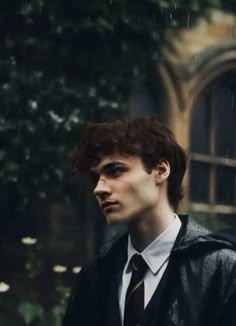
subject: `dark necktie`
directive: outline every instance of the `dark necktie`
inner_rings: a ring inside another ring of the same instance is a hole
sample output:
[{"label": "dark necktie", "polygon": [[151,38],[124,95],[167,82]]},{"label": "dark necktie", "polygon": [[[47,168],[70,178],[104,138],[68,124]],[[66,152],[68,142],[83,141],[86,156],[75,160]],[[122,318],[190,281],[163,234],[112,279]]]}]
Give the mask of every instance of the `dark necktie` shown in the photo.
[{"label": "dark necktie", "polygon": [[144,277],[148,267],[146,263],[143,259],[141,255],[136,254],[131,258],[130,265],[132,270],[132,274],[130,283],[127,290],[125,303],[124,318],[124,326],[137,326],[141,320],[143,316],[144,310]]}]

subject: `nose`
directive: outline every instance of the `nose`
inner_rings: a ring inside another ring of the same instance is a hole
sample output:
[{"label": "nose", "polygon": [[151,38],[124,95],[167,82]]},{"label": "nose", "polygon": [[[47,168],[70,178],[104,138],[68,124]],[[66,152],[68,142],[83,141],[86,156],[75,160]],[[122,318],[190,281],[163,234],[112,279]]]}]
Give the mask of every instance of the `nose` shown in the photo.
[{"label": "nose", "polygon": [[101,198],[99,199],[104,199],[110,195],[111,191],[109,186],[107,182],[103,179],[99,179],[95,188],[94,187],[94,192],[95,196]]}]

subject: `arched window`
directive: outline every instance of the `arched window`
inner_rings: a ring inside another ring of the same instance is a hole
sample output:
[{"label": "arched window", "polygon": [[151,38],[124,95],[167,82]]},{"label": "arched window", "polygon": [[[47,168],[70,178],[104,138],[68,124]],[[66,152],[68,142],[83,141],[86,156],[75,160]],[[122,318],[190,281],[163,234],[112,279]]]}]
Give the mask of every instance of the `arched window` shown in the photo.
[{"label": "arched window", "polygon": [[236,217],[236,73],[229,72],[222,75],[211,83],[203,93],[199,97],[194,106],[191,119],[190,144],[190,180],[189,189],[190,211],[197,211],[221,214],[228,214]]}]

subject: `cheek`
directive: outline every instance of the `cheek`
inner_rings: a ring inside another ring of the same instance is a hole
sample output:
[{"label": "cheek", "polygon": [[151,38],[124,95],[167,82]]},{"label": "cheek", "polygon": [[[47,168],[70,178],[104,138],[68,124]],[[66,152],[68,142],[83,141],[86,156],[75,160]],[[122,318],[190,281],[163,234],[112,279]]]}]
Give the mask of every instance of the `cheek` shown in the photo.
[{"label": "cheek", "polygon": [[149,204],[156,202],[158,195],[158,190],[153,182],[149,180],[144,179],[141,179],[128,185],[123,189],[122,193],[125,200],[125,198],[130,201],[135,201],[135,205],[142,205],[145,203],[151,203]]},{"label": "cheek", "polygon": [[147,205],[152,205],[156,203],[157,201],[158,196],[158,192],[156,188],[148,187],[147,188],[143,188],[142,191],[137,193],[137,199],[142,206],[142,204]]},{"label": "cheek", "polygon": [[151,181],[147,183],[146,183],[144,188],[143,186],[143,192],[145,197],[151,198],[155,198],[156,199],[158,195],[158,188],[155,183]]}]

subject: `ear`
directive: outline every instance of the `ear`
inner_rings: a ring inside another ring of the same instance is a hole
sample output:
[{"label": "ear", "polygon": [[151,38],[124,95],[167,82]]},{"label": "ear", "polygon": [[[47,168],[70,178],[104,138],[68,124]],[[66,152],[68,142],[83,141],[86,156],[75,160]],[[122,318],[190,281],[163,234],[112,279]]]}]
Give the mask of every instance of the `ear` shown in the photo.
[{"label": "ear", "polygon": [[170,173],[170,165],[168,161],[164,159],[160,159],[156,166],[155,171],[155,179],[157,184],[159,184],[165,181],[169,177]]}]

